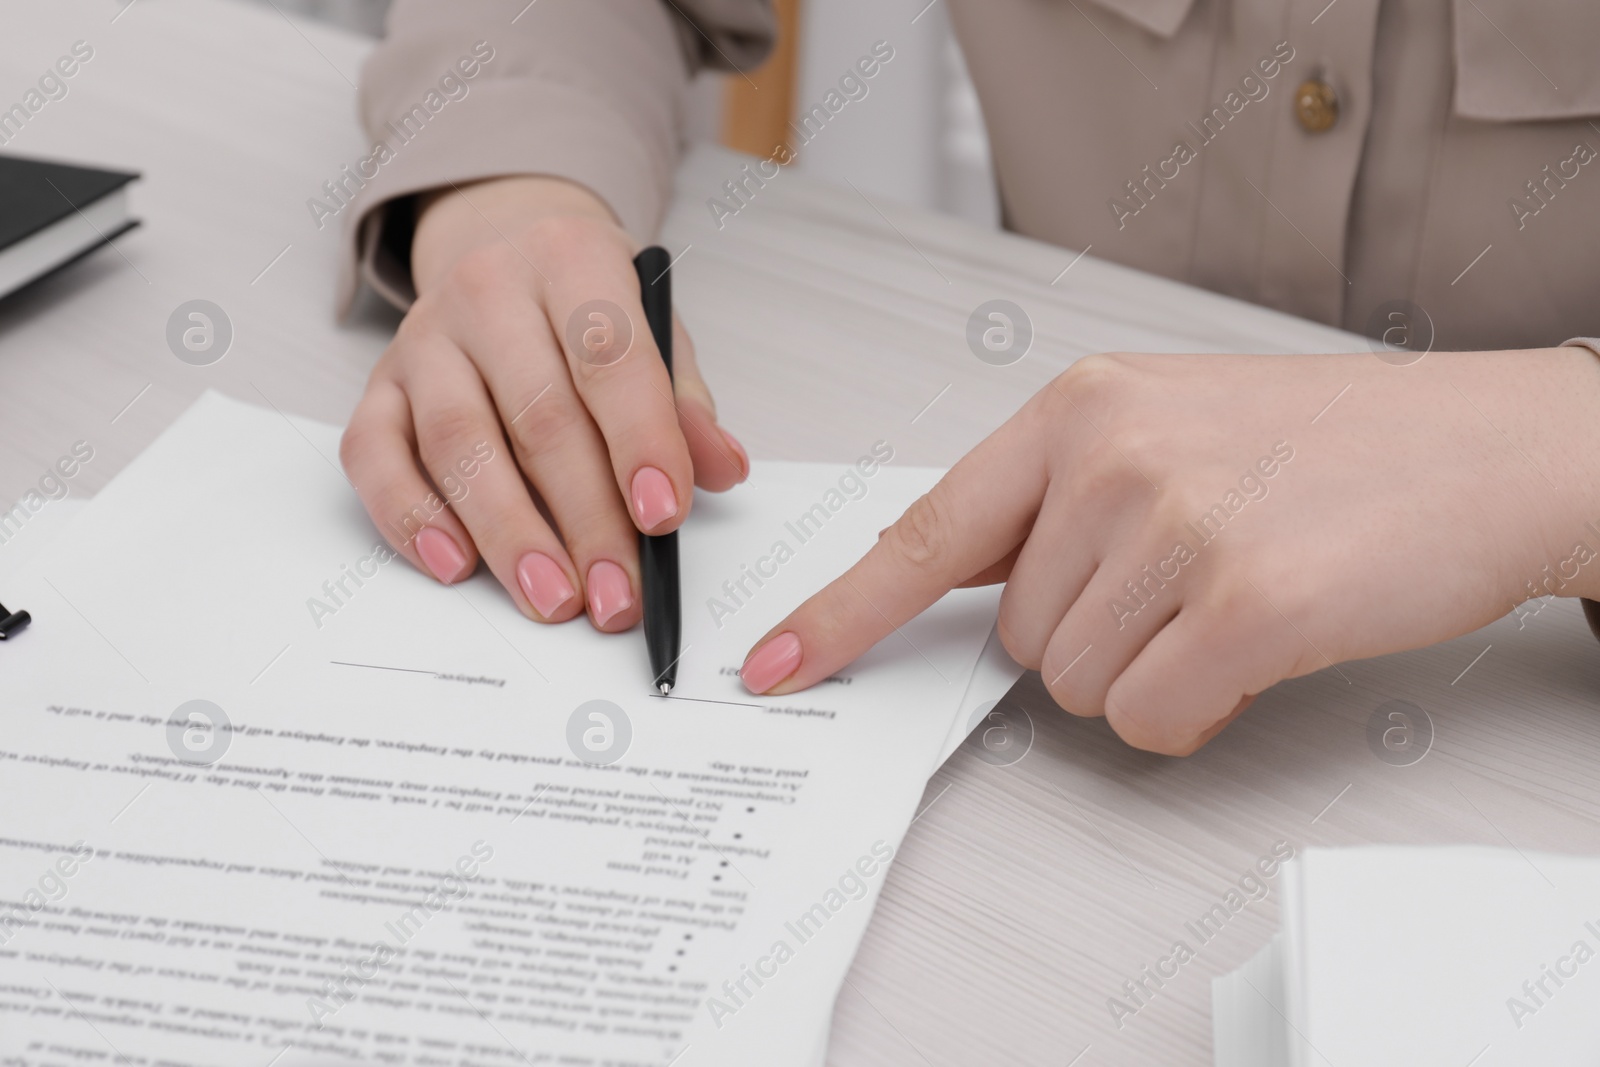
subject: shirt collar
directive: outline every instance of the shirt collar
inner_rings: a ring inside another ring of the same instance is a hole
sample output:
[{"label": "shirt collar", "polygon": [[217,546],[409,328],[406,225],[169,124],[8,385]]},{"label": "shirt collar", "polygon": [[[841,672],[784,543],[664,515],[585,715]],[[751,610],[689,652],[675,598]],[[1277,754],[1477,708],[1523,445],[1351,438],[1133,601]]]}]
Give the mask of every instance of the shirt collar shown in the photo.
[{"label": "shirt collar", "polygon": [[1111,11],[1141,27],[1163,38],[1169,38],[1176,32],[1193,4],[1194,0],[1093,0],[1098,6]]}]

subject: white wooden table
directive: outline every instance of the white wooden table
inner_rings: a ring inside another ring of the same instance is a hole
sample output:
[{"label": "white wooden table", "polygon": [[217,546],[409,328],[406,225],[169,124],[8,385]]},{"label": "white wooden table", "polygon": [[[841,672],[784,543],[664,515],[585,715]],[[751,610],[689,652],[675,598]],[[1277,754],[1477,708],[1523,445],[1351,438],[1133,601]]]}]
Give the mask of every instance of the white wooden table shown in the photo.
[{"label": "white wooden table", "polygon": [[[1209,1064],[1209,978],[1250,956],[1277,926],[1276,895],[1243,911],[1119,1030],[1106,1005],[1275,843],[1478,842],[1532,849],[1600,851],[1600,657],[1570,604],[1553,604],[1520,629],[1514,620],[1433,650],[1323,673],[1276,688],[1197,757],[1173,761],[1128,750],[1101,723],[1062,716],[1027,678],[1011,698],[1029,713],[1037,735],[1026,758],[1003,768],[959,752],[934,778],[836,1011],[830,1064]],[[79,438],[96,449],[73,491],[93,493],[206,387],[334,422],[344,421],[398,317],[370,301],[346,328],[332,321],[336,229],[316,230],[304,201],[363,150],[352,98],[366,41],[223,0],[74,0],[12,9],[0,45],[0,105],[6,106],[76,40],[90,41],[96,55],[5,149],[142,170],[133,200],[145,226],[68,272],[0,306],[0,507],[9,507]],[[1076,357],[1096,350],[1291,351],[1363,349],[1360,339],[1134,273],[1066,250],[982,231],[783,173],[719,231],[705,205],[739,160],[707,149],[686,164],[665,241],[681,252],[676,293],[726,422],[761,457],[847,461],[881,437],[908,463],[948,465]],[[164,344],[165,319],[178,304],[200,296],[224,307],[237,332],[230,354],[207,369],[179,363]],[[981,363],[963,338],[969,313],[993,297],[1022,305],[1038,331],[1030,354],[1009,368]],[[1365,728],[1375,708],[1393,698],[1424,706],[1438,731],[1431,754],[1416,766],[1392,767],[1369,750]],[[1396,907],[1421,906],[1396,887]]]}]

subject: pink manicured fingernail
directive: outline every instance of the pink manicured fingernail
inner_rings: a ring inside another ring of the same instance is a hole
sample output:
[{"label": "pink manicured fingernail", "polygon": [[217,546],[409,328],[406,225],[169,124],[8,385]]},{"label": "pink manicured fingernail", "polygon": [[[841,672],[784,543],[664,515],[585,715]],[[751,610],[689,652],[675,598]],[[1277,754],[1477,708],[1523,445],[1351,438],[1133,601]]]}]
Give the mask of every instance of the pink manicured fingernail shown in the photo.
[{"label": "pink manicured fingernail", "polygon": [[423,527],[415,536],[415,544],[419,555],[426,566],[439,581],[449,584],[462,577],[467,568],[467,558],[452,538],[441,530],[431,527]]},{"label": "pink manicured fingernail", "polygon": [[548,556],[537,552],[531,552],[524,555],[517,565],[516,572],[521,588],[538,613],[548,619],[575,595],[575,590],[560,566]]},{"label": "pink manicured fingernail", "polygon": [[661,470],[651,467],[643,467],[635,475],[631,484],[632,505],[642,530],[650,530],[669,520],[678,513],[678,507],[672,483]]},{"label": "pink manicured fingernail", "polygon": [[740,470],[743,476],[748,476],[750,468],[750,461],[747,453],[740,442],[728,431],[719,427],[729,447],[737,456]]},{"label": "pink manicured fingernail", "polygon": [[752,693],[764,693],[795,672],[801,661],[802,653],[800,638],[792,632],[786,632],[774,638],[749,657],[739,673],[743,682]]},{"label": "pink manicured fingernail", "polygon": [[593,564],[588,573],[587,583],[590,615],[595,625],[603,626],[620,613],[633,605],[634,600],[627,573],[615,563],[602,560]]}]

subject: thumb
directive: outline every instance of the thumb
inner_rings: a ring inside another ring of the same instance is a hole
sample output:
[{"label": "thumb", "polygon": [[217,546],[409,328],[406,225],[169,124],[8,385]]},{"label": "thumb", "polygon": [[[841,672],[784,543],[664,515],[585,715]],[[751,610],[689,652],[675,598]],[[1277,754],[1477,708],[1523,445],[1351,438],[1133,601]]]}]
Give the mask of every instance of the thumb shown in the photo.
[{"label": "thumb", "polygon": [[680,319],[673,315],[673,350],[674,390],[679,423],[692,461],[697,486],[712,491],[723,491],[745,480],[749,473],[749,458],[740,442],[717,423],[715,403],[699,369],[693,344]]}]

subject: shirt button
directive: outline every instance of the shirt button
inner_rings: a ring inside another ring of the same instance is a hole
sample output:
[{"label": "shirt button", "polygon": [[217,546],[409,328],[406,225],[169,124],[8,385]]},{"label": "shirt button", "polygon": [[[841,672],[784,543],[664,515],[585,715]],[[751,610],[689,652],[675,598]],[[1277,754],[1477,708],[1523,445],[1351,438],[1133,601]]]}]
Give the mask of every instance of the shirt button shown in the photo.
[{"label": "shirt button", "polygon": [[1320,133],[1336,125],[1339,113],[1338,95],[1328,82],[1320,79],[1308,79],[1298,87],[1295,94],[1295,112],[1298,122],[1305,131],[1312,133]]}]

